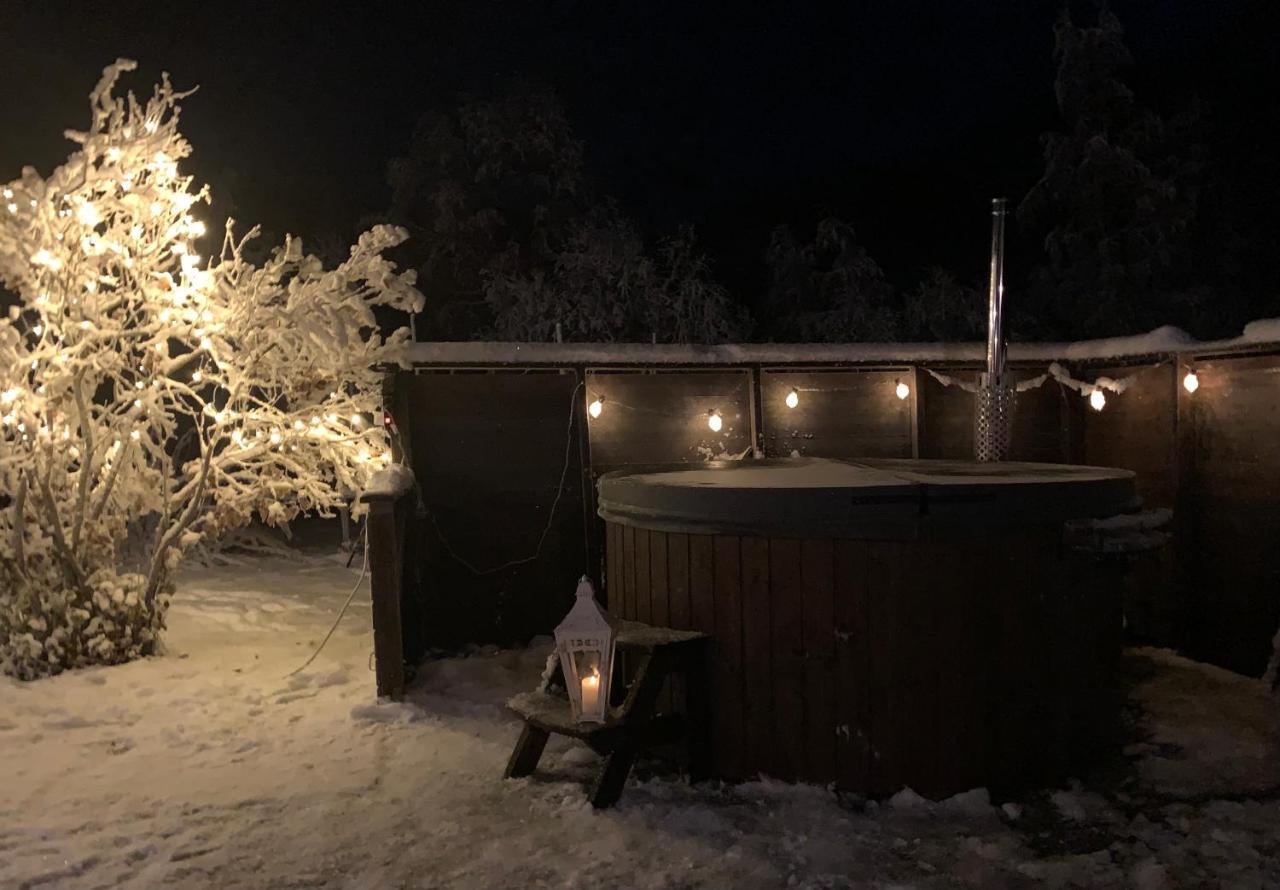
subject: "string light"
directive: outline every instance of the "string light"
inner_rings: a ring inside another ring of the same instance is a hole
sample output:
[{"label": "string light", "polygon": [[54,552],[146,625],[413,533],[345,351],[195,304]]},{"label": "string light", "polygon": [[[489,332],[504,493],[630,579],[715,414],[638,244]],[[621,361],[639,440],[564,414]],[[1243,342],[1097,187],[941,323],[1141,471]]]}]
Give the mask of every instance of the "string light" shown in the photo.
[{"label": "string light", "polygon": [[1089,402],[1091,407],[1096,411],[1102,411],[1106,404],[1106,397],[1101,389],[1094,388],[1089,396]]},{"label": "string light", "polygon": [[588,412],[593,419],[600,417],[602,413],[605,399],[602,395],[591,402],[588,407]]},{"label": "string light", "polygon": [[909,397],[911,391],[909,385],[900,380],[896,382],[895,393],[898,399],[905,400]]},{"label": "string light", "polygon": [[1199,386],[1198,376],[1194,369],[1189,369],[1183,380],[1183,385],[1188,393],[1195,393]]},{"label": "string light", "polygon": [[795,389],[791,389],[785,398],[785,403],[787,407],[793,409],[797,407],[799,403],[799,397],[798,393]]},{"label": "string light", "polygon": [[718,410],[713,409],[708,412],[708,417],[707,424],[711,431],[718,432],[722,429],[723,422]]}]

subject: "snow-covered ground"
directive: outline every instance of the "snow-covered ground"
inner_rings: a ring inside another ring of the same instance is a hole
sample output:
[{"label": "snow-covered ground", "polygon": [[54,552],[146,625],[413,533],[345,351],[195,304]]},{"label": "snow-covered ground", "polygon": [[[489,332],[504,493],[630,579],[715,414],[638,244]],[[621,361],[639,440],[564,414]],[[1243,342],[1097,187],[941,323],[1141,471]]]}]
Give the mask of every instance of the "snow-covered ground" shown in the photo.
[{"label": "snow-covered ground", "polygon": [[838,887],[1280,887],[1280,720],[1261,684],[1150,649],[1130,652],[1135,707],[1144,715],[1145,733],[1128,748],[1126,763],[1088,784],[1044,791],[1000,808],[978,790],[936,805],[904,792],[883,806],[839,799],[824,789],[760,781],[732,788],[691,788],[671,779],[634,780],[617,809],[596,813],[584,804],[580,782],[591,774],[593,754],[553,740],[538,778],[512,782],[500,778],[517,731],[500,702],[535,683],[548,648],[488,652],[432,663],[421,674],[409,705],[374,702],[367,590],[363,591],[324,652],[307,671],[289,678],[323,634],[357,577],[335,561],[314,559],[190,571],[174,601],[166,657],[25,684],[0,678],[0,888],[215,887],[219,888]]}]

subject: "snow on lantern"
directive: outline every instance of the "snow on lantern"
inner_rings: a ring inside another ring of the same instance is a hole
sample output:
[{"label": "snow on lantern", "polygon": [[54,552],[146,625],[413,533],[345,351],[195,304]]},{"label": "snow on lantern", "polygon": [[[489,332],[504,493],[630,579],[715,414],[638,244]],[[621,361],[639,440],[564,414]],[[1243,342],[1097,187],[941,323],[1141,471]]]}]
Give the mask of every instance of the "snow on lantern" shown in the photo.
[{"label": "snow on lantern", "polygon": [[604,723],[607,715],[616,635],[612,620],[595,599],[595,592],[590,580],[584,575],[577,586],[575,604],[555,631],[556,646],[575,718],[580,723]]}]

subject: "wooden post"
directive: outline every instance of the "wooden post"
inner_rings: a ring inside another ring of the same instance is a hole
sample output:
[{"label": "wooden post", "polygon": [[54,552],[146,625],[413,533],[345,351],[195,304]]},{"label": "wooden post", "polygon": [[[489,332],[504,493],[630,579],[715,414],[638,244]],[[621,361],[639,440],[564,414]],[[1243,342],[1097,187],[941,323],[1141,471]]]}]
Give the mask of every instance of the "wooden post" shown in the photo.
[{"label": "wooden post", "polygon": [[371,582],[372,614],[374,629],[374,650],[377,696],[398,700],[403,697],[405,682],[401,605],[401,562],[400,525],[397,521],[397,497],[393,495],[365,495],[369,508],[367,528]]}]

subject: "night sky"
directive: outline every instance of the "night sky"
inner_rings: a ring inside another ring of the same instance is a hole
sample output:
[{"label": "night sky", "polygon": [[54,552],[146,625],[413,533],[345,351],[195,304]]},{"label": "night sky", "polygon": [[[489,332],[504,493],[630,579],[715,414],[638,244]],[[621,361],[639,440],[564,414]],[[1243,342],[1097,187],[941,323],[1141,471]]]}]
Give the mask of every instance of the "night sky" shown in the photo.
[{"label": "night sky", "polygon": [[[810,3],[713,5],[684,2],[502,2],[339,4],[24,3],[4,0],[0,68],[0,178],[13,178],[24,162],[46,171],[70,150],[60,132],[85,123],[86,96],[103,66],[117,56],[137,58],[142,68],[128,83],[144,93],[162,69],[201,92],[186,101],[184,130],[195,146],[194,171],[211,183],[222,210],[275,231],[350,236],[361,217],[386,207],[385,162],[405,149],[414,122],[427,108],[454,102],[460,91],[483,92],[496,76],[520,73],[550,82],[564,97],[594,176],[653,237],[686,220],[695,223],[725,282],[740,293],[764,286],[763,250],[769,228],[780,222],[811,223],[821,210],[851,219],[873,255],[901,285],[935,262],[977,278],[986,258],[986,199],[1001,192],[1019,199],[1040,171],[1039,135],[1054,124],[1052,26],[1060,1],[844,3],[837,15]],[[1141,102],[1163,112],[1197,91],[1222,118],[1244,118],[1258,100],[1275,104],[1268,3],[1244,0],[1115,0],[1136,64],[1128,79]]]}]

